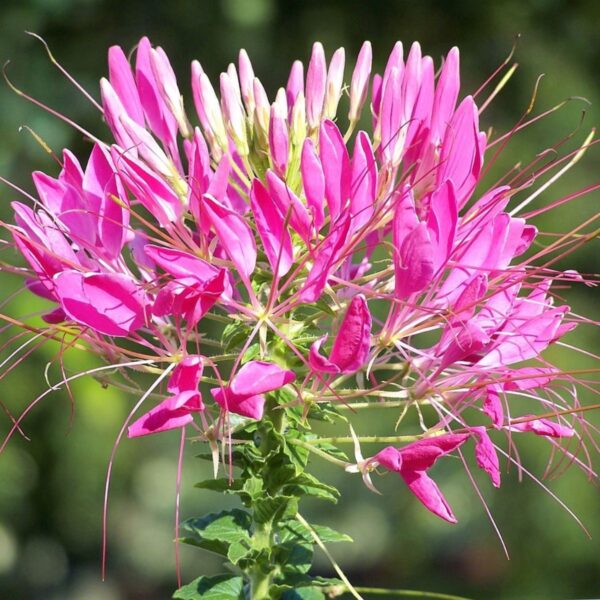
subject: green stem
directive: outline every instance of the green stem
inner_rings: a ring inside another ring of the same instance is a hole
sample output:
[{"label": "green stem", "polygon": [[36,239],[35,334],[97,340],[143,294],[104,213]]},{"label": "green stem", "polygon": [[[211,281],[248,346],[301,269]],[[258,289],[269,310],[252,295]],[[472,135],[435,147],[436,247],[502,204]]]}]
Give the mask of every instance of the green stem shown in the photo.
[{"label": "green stem", "polygon": [[[296,439],[289,439],[287,443],[294,445],[304,448],[310,452],[332,463],[345,469],[346,467],[350,466],[351,463],[346,462],[332,456],[326,452],[316,447],[310,443],[302,440]],[[314,441],[316,443],[320,442],[326,438],[322,438]]]},{"label": "green stem", "polygon": [[[407,435],[403,436],[359,436],[358,441],[365,443],[401,443],[417,441],[423,437],[423,435]],[[348,437],[323,437],[313,440],[309,440],[305,443],[308,445],[320,443],[338,444],[345,443],[351,444],[355,442],[352,437]],[[314,446],[312,450],[317,450]]]}]

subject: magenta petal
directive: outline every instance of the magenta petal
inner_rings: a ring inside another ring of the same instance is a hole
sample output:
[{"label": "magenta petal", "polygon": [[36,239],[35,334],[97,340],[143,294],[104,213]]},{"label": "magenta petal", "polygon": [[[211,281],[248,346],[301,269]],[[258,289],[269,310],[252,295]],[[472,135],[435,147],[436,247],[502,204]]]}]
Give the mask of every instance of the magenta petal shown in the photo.
[{"label": "magenta petal", "polygon": [[[533,420],[520,423],[511,424],[509,429],[513,431],[526,432],[532,432],[537,435],[558,438],[569,438],[575,436],[575,430],[568,426],[562,425],[553,421],[543,418]],[[532,417],[534,415],[524,415],[522,418]]]},{"label": "magenta petal", "polygon": [[136,121],[139,125],[144,126],[144,115],[137,87],[135,83],[130,65],[122,49],[118,46],[111,46],[108,52],[109,78],[110,82],[130,117]]},{"label": "magenta petal", "polygon": [[307,203],[312,213],[314,227],[316,231],[320,230],[324,220],[325,181],[323,170],[320,160],[317,155],[313,141],[309,138],[305,139],[301,156],[301,167],[302,181]]},{"label": "magenta petal", "polygon": [[361,368],[366,361],[369,353],[372,321],[366,300],[363,294],[355,295],[347,309],[334,342],[330,357],[330,361],[339,367],[340,373],[351,373]]},{"label": "magenta petal", "polygon": [[400,260],[396,267],[396,298],[404,298],[415,292],[420,291],[430,283],[435,272],[434,261],[434,247],[431,241],[429,232],[425,223],[420,223],[406,238],[399,252]]},{"label": "magenta petal", "polygon": [[494,446],[485,428],[486,427],[474,427],[472,430],[476,436],[475,454],[476,460],[479,467],[488,473],[492,482],[495,487],[500,487],[501,479],[499,463],[498,457]]},{"label": "magenta petal", "polygon": [[469,434],[456,434],[451,433],[424,439],[408,444],[399,450],[402,456],[403,464],[402,468],[408,471],[416,470],[421,471],[430,468],[440,457],[453,451],[462,445],[469,438]]},{"label": "magenta petal", "polygon": [[314,371],[320,372],[339,373],[340,370],[338,366],[320,354],[320,349],[322,345],[327,338],[327,334],[314,342],[310,347],[308,360],[309,364]]},{"label": "magenta petal", "polygon": [[252,419],[259,420],[263,418],[265,399],[263,395],[255,395],[253,396],[245,396],[243,397],[231,396],[228,402],[229,407],[229,411]]},{"label": "magenta petal", "polygon": [[303,287],[300,291],[299,296],[300,301],[310,303],[314,302],[319,298],[325,287],[330,274],[333,269],[341,249],[346,241],[347,236],[350,224],[350,219],[344,218],[332,225],[332,228],[323,242],[315,248],[316,259]]},{"label": "magenta petal", "polygon": [[212,388],[211,393],[215,402],[221,406],[224,410],[250,418],[257,420],[262,418],[264,410],[265,399],[263,395],[247,396],[238,396],[232,393],[230,389]]},{"label": "magenta petal", "polygon": [[490,418],[495,427],[499,429],[502,425],[504,420],[504,411],[498,387],[499,386],[491,385],[486,387],[486,395],[483,404],[483,410]]},{"label": "magenta petal", "polygon": [[233,394],[238,395],[252,396],[264,393],[278,389],[289,383],[295,379],[295,375],[292,371],[283,369],[277,364],[259,361],[250,361],[243,365],[234,377],[230,387]]},{"label": "magenta petal", "polygon": [[451,508],[437,485],[425,472],[419,471],[409,471],[400,473],[403,479],[412,492],[430,512],[451,523],[457,522]]},{"label": "magenta petal", "polygon": [[219,273],[220,269],[201,259],[193,255],[186,252],[174,249],[157,246],[147,243],[144,247],[145,254],[155,263],[172,276],[176,278],[191,277],[195,279],[200,283],[205,283],[215,277]]},{"label": "magenta petal", "polygon": [[175,394],[190,390],[197,391],[198,386],[203,370],[203,361],[201,356],[197,355],[190,355],[183,359],[175,368],[170,376],[167,389],[170,393]]},{"label": "magenta petal", "polygon": [[100,333],[112,336],[126,336],[143,325],[145,318],[145,298],[143,292],[132,279],[122,274],[85,274],[75,271],[65,271],[54,278],[56,292],[66,313],[71,319]]},{"label": "magenta petal", "polygon": [[364,131],[360,131],[357,136],[351,166],[351,209],[353,230],[358,230],[370,221],[373,215],[377,184],[377,170],[371,142],[368,136]]},{"label": "magenta petal", "polygon": [[271,268],[281,277],[288,272],[293,262],[293,251],[291,237],[285,226],[284,218],[271,196],[259,180],[255,179],[252,184],[250,199],[257,229],[261,239]]},{"label": "magenta petal", "polygon": [[170,410],[167,406],[168,399],[157,406],[134,422],[128,429],[128,438],[143,436],[173,429],[180,428],[192,422],[193,418],[189,411],[184,408],[175,410]]},{"label": "magenta petal", "polygon": [[237,213],[223,205],[207,193],[203,198],[203,205],[222,246],[245,280],[248,280],[254,270],[256,262],[256,247],[253,233],[244,219]]},{"label": "magenta petal", "polygon": [[402,453],[397,449],[391,446],[388,446],[379,452],[368,461],[369,462],[377,463],[387,469],[394,472],[400,472],[403,464]]}]

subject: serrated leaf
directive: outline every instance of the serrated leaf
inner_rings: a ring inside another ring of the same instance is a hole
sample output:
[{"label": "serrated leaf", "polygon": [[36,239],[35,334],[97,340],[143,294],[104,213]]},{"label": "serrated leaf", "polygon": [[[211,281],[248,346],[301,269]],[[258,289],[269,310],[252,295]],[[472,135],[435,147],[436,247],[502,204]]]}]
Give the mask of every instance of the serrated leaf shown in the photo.
[{"label": "serrated leaf", "polygon": [[233,542],[229,547],[227,554],[227,558],[232,564],[237,565],[239,561],[248,557],[252,553],[252,549],[247,547],[244,543],[240,542]]},{"label": "serrated leaf", "polygon": [[202,576],[177,590],[173,596],[173,600],[244,600],[243,586],[244,582],[243,578],[230,575],[219,575],[211,577]]},{"label": "serrated leaf", "polygon": [[250,529],[252,521],[251,516],[245,511],[237,509],[213,513],[200,518],[187,519],[182,525],[183,530],[192,533],[191,537],[186,537],[181,541],[219,554],[226,555],[231,544],[236,543],[245,543],[250,547]]},{"label": "serrated leaf", "polygon": [[[282,534],[282,541],[294,540],[314,543],[314,539],[308,528],[296,520],[289,520],[281,527],[282,533],[284,530],[286,534]],[[311,527],[323,543],[352,542],[352,538],[346,534],[337,531],[329,527],[320,525],[310,524]]]},{"label": "serrated leaf", "polygon": [[304,472],[292,479],[282,487],[282,491],[287,494],[297,496],[311,496],[336,503],[339,498],[340,494],[336,488],[320,481],[316,478],[308,473]]},{"label": "serrated leaf", "polygon": [[273,520],[278,521],[286,516],[296,514],[298,506],[296,497],[290,496],[285,496],[281,495],[276,497],[267,497],[255,501],[253,505],[253,517],[255,522],[260,523],[266,523]]}]

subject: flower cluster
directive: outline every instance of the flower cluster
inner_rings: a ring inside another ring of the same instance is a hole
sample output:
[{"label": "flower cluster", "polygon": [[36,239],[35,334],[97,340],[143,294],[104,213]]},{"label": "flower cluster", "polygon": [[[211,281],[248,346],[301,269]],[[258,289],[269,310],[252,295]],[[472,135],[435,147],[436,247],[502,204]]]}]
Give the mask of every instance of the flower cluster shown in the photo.
[{"label": "flower cluster", "polygon": [[[43,315],[50,336],[67,330],[117,369],[128,364],[154,372],[169,364],[168,395],[129,425],[130,438],[193,425],[208,441],[227,444],[243,424],[263,419],[266,410],[299,410],[299,423],[325,404],[333,410],[384,402],[401,416],[414,407],[423,429],[405,436],[411,443],[387,447],[365,460],[355,435],[357,458],[345,470],[360,473],[371,488],[371,475],[378,467],[399,473],[410,490],[429,510],[448,521],[456,521],[449,504],[426,471],[438,460],[473,439],[477,464],[500,486],[499,458],[490,431],[511,439],[522,432],[546,437],[561,448],[560,439],[576,437],[580,448],[586,443],[578,427],[576,377],[541,358],[544,350],[574,328],[577,320],[566,305],[553,302],[555,284],[582,280],[578,273],[553,270],[552,251],[570,249],[569,237],[536,252],[530,249],[539,232],[507,206],[522,187],[503,183],[486,188],[483,177],[491,143],[480,129],[478,108],[472,95],[459,99],[459,52],[451,49],[437,73],[432,59],[415,42],[405,60],[401,43],[395,44],[382,74],[372,74],[371,44],[363,44],[348,86],[344,86],[345,50],[336,50],[328,65],[322,45],[315,43],[305,74],[302,62],[294,62],[286,85],[270,101],[245,52],[221,74],[217,91],[198,62],[191,63],[191,89],[196,115],[191,115],[165,52],[144,38],[137,45],[133,67],[119,46],[109,49],[109,77],[101,81],[102,112],[115,143],[96,140],[85,164],[65,149],[58,177],[34,172],[35,206],[14,202],[15,225],[8,226],[17,249],[27,261],[26,286],[53,304]],[[587,471],[575,448],[562,450]],[[200,384],[210,386],[209,394],[201,395]]]}]

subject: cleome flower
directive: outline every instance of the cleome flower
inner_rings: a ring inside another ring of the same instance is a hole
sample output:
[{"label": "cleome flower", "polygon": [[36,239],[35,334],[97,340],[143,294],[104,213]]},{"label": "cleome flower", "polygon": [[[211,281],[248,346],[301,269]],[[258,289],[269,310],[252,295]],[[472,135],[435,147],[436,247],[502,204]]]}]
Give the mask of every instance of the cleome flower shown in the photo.
[{"label": "cleome flower", "polygon": [[[48,302],[41,336],[81,343],[117,369],[133,368],[169,376],[166,396],[127,426],[130,438],[193,426],[204,440],[233,445],[232,436],[273,410],[293,411],[300,431],[323,406],[338,411],[381,402],[396,410],[397,427],[409,409],[417,412],[421,428],[405,446],[388,446],[347,470],[368,475],[378,467],[399,473],[411,492],[434,514],[451,523],[457,519],[427,470],[437,461],[474,440],[476,462],[499,487],[501,439],[513,446],[522,433],[544,437],[589,475],[596,474],[585,458],[590,435],[577,394],[581,374],[552,365],[542,354],[585,320],[557,297],[557,289],[591,278],[558,269],[556,262],[595,234],[578,231],[547,244],[524,210],[537,194],[521,199],[532,181],[565,162],[572,166],[592,141],[535,172],[536,164],[490,185],[486,176],[504,142],[517,130],[492,138],[480,129],[481,111],[473,95],[460,96],[459,51],[454,47],[439,66],[414,43],[405,58],[402,43],[396,43],[382,72],[373,73],[371,44],[364,44],[345,88],[345,50],[336,50],[328,64],[323,46],[316,42],[307,68],[295,61],[286,84],[270,99],[244,50],[213,85],[198,61],[191,63],[191,103],[186,98],[163,49],[141,39],[131,65],[121,47],[110,48],[107,77],[100,82],[102,115],[114,139],[97,140],[83,163],[65,149],[58,177],[34,172],[35,205],[13,202],[14,224],[5,225],[28,267],[12,270],[24,276],[27,288]],[[331,349],[322,349],[333,331]]]}]

